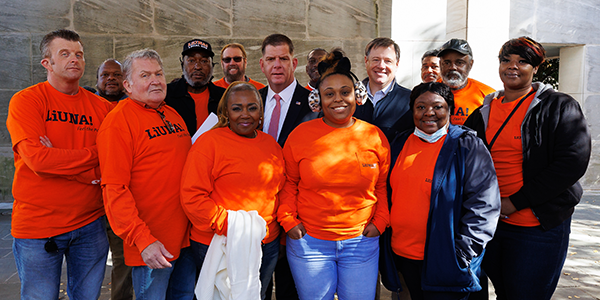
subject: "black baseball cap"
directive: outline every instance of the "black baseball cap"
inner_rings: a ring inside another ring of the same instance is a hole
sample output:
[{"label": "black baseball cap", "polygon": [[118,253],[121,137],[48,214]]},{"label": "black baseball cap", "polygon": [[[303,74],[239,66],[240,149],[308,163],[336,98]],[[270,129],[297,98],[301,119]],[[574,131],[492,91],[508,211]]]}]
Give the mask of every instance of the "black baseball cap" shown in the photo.
[{"label": "black baseball cap", "polygon": [[183,46],[182,56],[185,56],[188,52],[193,51],[203,51],[209,54],[210,57],[214,57],[214,53],[210,44],[207,42],[203,40],[198,39],[194,39],[185,43]]},{"label": "black baseball cap", "polygon": [[439,48],[439,52],[437,56],[439,57],[443,56],[446,52],[450,50],[458,52],[464,55],[468,55],[472,57],[473,57],[473,54],[471,49],[467,41],[462,39],[451,39]]}]

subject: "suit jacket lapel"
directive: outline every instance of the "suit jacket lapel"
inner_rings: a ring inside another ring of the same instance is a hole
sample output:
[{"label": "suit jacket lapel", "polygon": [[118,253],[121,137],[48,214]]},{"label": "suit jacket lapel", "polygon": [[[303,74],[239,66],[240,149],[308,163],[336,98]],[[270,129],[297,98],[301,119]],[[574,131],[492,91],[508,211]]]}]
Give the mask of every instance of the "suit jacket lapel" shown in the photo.
[{"label": "suit jacket lapel", "polygon": [[[297,81],[297,84],[292,97],[288,111],[281,130],[279,136],[279,141],[283,137],[287,137],[291,132],[294,128],[294,125],[301,111],[302,107],[300,99],[299,88],[302,88]],[[300,102],[300,105],[296,104]]]}]

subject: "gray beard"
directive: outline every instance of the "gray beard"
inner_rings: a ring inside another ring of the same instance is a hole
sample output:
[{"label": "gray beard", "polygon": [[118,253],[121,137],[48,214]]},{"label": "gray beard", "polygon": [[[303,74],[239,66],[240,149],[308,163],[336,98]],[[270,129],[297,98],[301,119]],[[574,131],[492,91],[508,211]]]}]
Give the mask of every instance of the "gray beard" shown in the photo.
[{"label": "gray beard", "polygon": [[[451,71],[445,76],[443,76],[443,80],[445,84],[446,84],[452,89],[457,89],[463,87],[466,83],[468,77],[466,76],[464,77],[459,73],[455,71]],[[452,79],[448,78],[449,76],[450,75],[455,75]]]}]

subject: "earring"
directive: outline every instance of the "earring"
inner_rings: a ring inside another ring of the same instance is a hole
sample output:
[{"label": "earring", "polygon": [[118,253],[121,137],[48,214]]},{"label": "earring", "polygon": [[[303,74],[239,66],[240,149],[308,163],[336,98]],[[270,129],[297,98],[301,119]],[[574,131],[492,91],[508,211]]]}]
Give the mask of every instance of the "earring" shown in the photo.
[{"label": "earring", "polygon": [[320,96],[318,90],[319,89],[313,89],[310,93],[308,98],[308,102],[309,106],[313,112],[319,112],[321,111],[320,100]]},{"label": "earring", "polygon": [[365,86],[362,81],[356,81],[355,85],[354,83],[355,93],[355,98],[356,102],[358,105],[362,105],[363,104],[365,99],[367,99],[368,96],[366,87]]},{"label": "earring", "polygon": [[262,125],[262,121],[263,119],[264,118],[260,117],[258,123],[259,126]]}]

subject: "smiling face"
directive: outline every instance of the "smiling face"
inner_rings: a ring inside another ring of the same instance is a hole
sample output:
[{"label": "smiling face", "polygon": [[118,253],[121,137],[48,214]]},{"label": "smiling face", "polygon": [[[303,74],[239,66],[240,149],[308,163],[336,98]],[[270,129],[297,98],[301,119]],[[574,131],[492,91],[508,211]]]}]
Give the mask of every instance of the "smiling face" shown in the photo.
[{"label": "smiling face", "polygon": [[239,48],[232,46],[224,49],[221,59],[221,64],[225,78],[227,83],[231,83],[235,81],[243,81],[244,79],[247,62],[246,58],[244,58],[243,53]]},{"label": "smiling face", "polygon": [[275,93],[279,93],[293,82],[294,78],[294,72],[297,66],[298,61],[292,55],[289,51],[289,48],[287,44],[274,45],[266,45],[262,58],[260,60],[260,64],[261,70],[265,75],[268,81],[269,86]]},{"label": "smiling face", "polygon": [[48,73],[48,79],[64,82],[77,82],[83,75],[85,68],[85,61],[83,51],[83,47],[80,42],[67,40],[62,38],[55,38],[49,44],[48,49],[50,53],[50,57],[43,58],[41,62]]},{"label": "smiling face", "polygon": [[256,93],[251,90],[241,90],[230,93],[227,103],[227,116],[229,119],[229,128],[238,135],[249,138],[255,137],[255,132],[259,124],[260,117],[260,103]]},{"label": "smiling face", "polygon": [[426,83],[429,82],[436,82],[440,77],[440,66],[439,64],[440,58],[436,56],[426,56],[422,61],[421,71],[421,75],[422,81]]},{"label": "smiling face", "polygon": [[473,64],[473,60],[471,59],[469,55],[465,55],[455,51],[446,51],[440,58],[441,73],[442,77],[444,83],[454,90],[461,89],[466,85],[469,74]]},{"label": "smiling face", "polygon": [[101,65],[98,71],[97,87],[101,95],[112,96],[117,96],[123,93],[124,88],[123,85],[123,75],[121,65],[113,61],[107,61]]},{"label": "smiling face", "polygon": [[157,108],[163,101],[166,95],[166,81],[164,77],[163,70],[159,63],[153,59],[141,58],[143,59],[133,59],[130,78],[124,79],[124,85],[131,98],[145,103],[153,108]]},{"label": "smiling face", "polygon": [[189,51],[183,58],[183,74],[185,79],[189,86],[196,88],[201,88],[207,85],[210,80],[212,76],[213,70],[212,59],[206,52],[202,51]]},{"label": "smiling face", "polygon": [[527,89],[531,87],[533,76],[537,71],[538,67],[535,68],[522,57],[516,54],[511,54],[500,58],[499,72],[500,78],[504,84],[505,90],[512,90]]},{"label": "smiling face", "polygon": [[369,80],[371,92],[374,93],[382,89],[388,85],[394,80],[396,71],[398,67],[399,62],[396,57],[396,53],[393,45],[386,47],[379,47],[371,49],[368,56],[365,57],[365,64]]},{"label": "smiling face", "polygon": [[449,121],[449,110],[448,105],[444,98],[435,93],[429,92],[425,92],[415,99],[413,107],[413,119],[416,127],[428,134],[432,134],[446,125]]},{"label": "smiling face", "polygon": [[354,92],[354,86],[352,80],[347,76],[340,74],[334,74],[326,77],[319,85],[319,92],[321,100],[321,105],[324,116],[324,122],[328,125],[337,128],[345,128],[350,126],[353,124],[352,117],[356,108],[356,104]]}]

